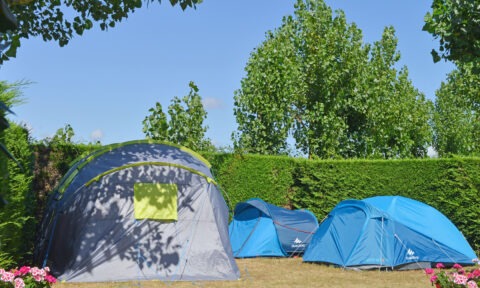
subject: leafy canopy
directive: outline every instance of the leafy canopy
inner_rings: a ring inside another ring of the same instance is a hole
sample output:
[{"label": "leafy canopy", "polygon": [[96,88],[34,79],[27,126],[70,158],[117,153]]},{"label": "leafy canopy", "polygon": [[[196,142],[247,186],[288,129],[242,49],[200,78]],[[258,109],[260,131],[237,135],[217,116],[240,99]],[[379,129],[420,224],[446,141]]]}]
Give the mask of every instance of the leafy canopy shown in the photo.
[{"label": "leafy canopy", "polygon": [[[145,4],[156,2],[156,0],[115,0],[93,1],[61,0],[44,0],[40,1],[34,0],[12,0],[11,10],[17,19],[18,23],[18,29],[1,34],[1,46],[9,46],[9,49],[4,53],[0,59],[0,64],[11,57],[16,57],[16,52],[21,43],[21,39],[26,39],[39,36],[45,41],[55,41],[61,46],[67,45],[74,35],[82,35],[85,31],[93,28],[97,23],[101,30],[105,30],[115,27],[115,25],[125,19],[137,9],[141,8]],[[184,10],[189,7],[194,7],[203,0],[169,0],[172,6],[178,5]]]},{"label": "leafy canopy", "polygon": [[432,55],[435,63],[442,59],[467,63],[475,62],[479,65],[480,53],[480,0],[433,0],[431,13],[427,13],[425,17],[425,23],[423,30],[431,34],[440,40],[440,47],[436,50],[432,50]]},{"label": "leafy canopy", "polygon": [[390,27],[385,28],[382,38],[371,46],[363,44],[361,30],[354,24],[348,24],[345,15],[341,10],[335,13],[321,0],[297,0],[294,16],[285,17],[280,28],[267,33],[266,40],[252,52],[246,67],[246,75],[241,82],[241,88],[235,92],[234,112],[238,126],[237,132],[232,135],[235,148],[251,153],[270,154],[281,154],[290,152],[288,143],[293,142],[298,152],[309,157],[332,158],[350,158],[361,157],[390,158],[424,157],[431,138],[431,129],[428,122],[432,104],[415,88],[409,79],[406,66],[397,72],[396,65],[400,58],[394,29]]}]

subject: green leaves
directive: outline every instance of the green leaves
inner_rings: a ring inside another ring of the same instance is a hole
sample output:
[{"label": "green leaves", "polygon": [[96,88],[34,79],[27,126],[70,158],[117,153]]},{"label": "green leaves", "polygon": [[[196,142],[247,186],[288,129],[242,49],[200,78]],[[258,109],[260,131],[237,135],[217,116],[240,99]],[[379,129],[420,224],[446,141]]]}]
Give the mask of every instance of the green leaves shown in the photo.
[{"label": "green leaves", "polygon": [[[97,1],[48,0],[44,1],[32,1],[24,5],[14,5],[10,8],[18,21],[18,29],[14,30],[10,33],[3,33],[0,44],[10,44],[8,51],[0,57],[0,64],[12,57],[16,57],[16,52],[20,45],[21,39],[28,38],[32,36],[41,36],[44,41],[56,41],[61,46],[67,45],[71,38],[75,35],[83,35],[84,32],[93,28],[96,22],[102,30],[115,27],[116,24],[127,18],[129,14],[142,7],[142,0],[113,0]],[[179,4],[182,10],[184,10],[189,7],[195,8],[197,4],[201,3],[201,0],[169,0],[172,6]],[[148,2],[156,2],[153,0],[148,0]]]},{"label": "green leaves", "polygon": [[[28,142],[28,132],[26,129],[14,124],[9,124],[5,117],[5,113],[14,113],[8,108],[15,104],[21,102],[21,94],[20,87],[26,83],[17,83],[9,84],[0,80],[0,118],[5,121],[3,125],[0,129],[0,224],[0,251],[0,262],[4,262],[7,259],[15,260],[17,264],[21,257],[26,257],[30,251],[29,248],[33,247],[33,237],[35,230],[33,214],[35,210],[33,205],[35,200],[31,193],[32,181],[32,168],[33,155]],[[6,161],[9,159],[14,161]]]},{"label": "green leaves", "polygon": [[362,86],[365,92],[365,124],[360,132],[358,151],[365,151],[362,157],[383,158],[393,158],[426,157],[427,148],[432,142],[432,130],[429,124],[430,115],[433,108],[432,103],[425,99],[424,95],[415,88],[409,79],[408,70],[405,66],[399,71],[394,67],[399,59],[399,54],[396,49],[397,43],[393,27],[386,27],[381,40],[374,43],[371,52],[371,56]]},{"label": "green leaves", "polygon": [[480,75],[473,72],[473,65],[464,64],[460,66],[448,75],[447,81],[442,83],[440,88],[436,92],[437,99],[435,105],[435,112],[433,120],[435,131],[434,146],[440,156],[448,156],[449,154],[470,155],[480,155],[480,85]]},{"label": "green leaves", "polygon": [[343,11],[336,11],[335,16],[329,7],[321,0],[302,1],[298,0],[294,16],[285,17],[281,27],[267,33],[265,41],[252,53],[245,69],[247,73],[241,84],[241,89],[235,92],[234,112],[238,126],[237,133],[232,135],[235,148],[247,152],[266,154],[280,154],[290,152],[287,141],[294,140],[297,151],[311,158],[353,158],[358,157],[391,158],[424,157],[432,136],[428,121],[432,104],[411,84],[406,67],[399,72],[394,68],[400,58],[394,28],[386,27],[381,40],[372,45],[363,44],[361,31],[353,24],[348,24]]},{"label": "green leaves", "polygon": [[270,154],[283,153],[287,148],[286,141],[290,127],[293,123],[292,106],[292,98],[296,93],[297,87],[295,81],[299,72],[295,65],[296,57],[292,43],[287,40],[291,37],[292,30],[287,26],[267,35],[267,39],[252,55],[245,69],[248,76],[241,81],[242,89],[236,91],[234,96],[235,104],[234,112],[239,126],[239,133],[233,135],[236,149],[247,149],[248,152],[255,153]]},{"label": "green leaves", "polygon": [[[0,81],[0,138],[5,130],[11,126],[6,118],[6,113],[14,114],[12,110],[9,107],[14,104],[22,103],[20,87],[28,83],[20,82],[10,84],[4,81]],[[6,147],[3,143],[0,142],[0,155],[4,155],[15,162],[16,162],[19,167],[21,167],[20,163],[17,160]],[[1,173],[1,166],[0,171]]]},{"label": "green leaves", "polygon": [[433,49],[432,54],[434,62],[438,62],[441,59],[458,62],[467,63],[475,63],[479,66],[480,50],[480,4],[478,0],[433,0],[432,7],[432,12],[425,15],[425,23],[422,29],[440,40],[439,52]]},{"label": "green leaves", "polygon": [[204,1],[202,0],[170,0],[171,5],[174,6],[178,3],[179,3],[182,10],[184,10],[188,7],[195,7],[195,4],[199,4]]},{"label": "green leaves", "polygon": [[181,99],[175,96],[172,100],[168,108],[168,113],[171,119],[167,122],[167,115],[163,112],[161,104],[157,102],[155,108],[149,109],[150,115],[145,117],[143,121],[143,131],[147,138],[164,141],[166,141],[184,146],[194,150],[206,151],[211,150],[213,145],[205,136],[208,127],[202,125],[208,113],[204,110],[200,95],[198,93],[199,89],[192,80],[189,84],[190,90],[189,94]]},{"label": "green leaves", "polygon": [[168,132],[168,128],[167,119],[165,113],[163,112],[161,104],[157,102],[154,108],[149,108],[150,115],[146,117],[143,121],[143,131],[147,138],[159,140],[164,141],[169,141]]}]

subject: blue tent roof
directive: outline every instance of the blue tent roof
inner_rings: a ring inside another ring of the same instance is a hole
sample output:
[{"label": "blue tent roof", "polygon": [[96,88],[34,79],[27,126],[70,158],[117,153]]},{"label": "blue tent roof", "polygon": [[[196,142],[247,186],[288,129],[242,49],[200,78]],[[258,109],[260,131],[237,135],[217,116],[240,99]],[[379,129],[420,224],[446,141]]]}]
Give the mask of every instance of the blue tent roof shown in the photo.
[{"label": "blue tent roof", "polygon": [[472,264],[472,259],[476,258],[475,253],[463,236],[453,223],[435,208],[415,200],[399,196],[381,196],[358,200],[346,200],[341,202],[333,209],[314,235],[303,257],[304,261],[311,262],[326,262],[335,264],[345,267],[356,266],[375,267],[379,266],[396,268],[412,263],[449,263]]},{"label": "blue tent roof", "polygon": [[295,253],[303,253],[318,225],[316,217],[309,210],[291,210],[275,206],[257,198],[253,198],[236,205],[233,219],[229,226],[229,230],[230,240],[235,257],[279,256],[285,256]]}]

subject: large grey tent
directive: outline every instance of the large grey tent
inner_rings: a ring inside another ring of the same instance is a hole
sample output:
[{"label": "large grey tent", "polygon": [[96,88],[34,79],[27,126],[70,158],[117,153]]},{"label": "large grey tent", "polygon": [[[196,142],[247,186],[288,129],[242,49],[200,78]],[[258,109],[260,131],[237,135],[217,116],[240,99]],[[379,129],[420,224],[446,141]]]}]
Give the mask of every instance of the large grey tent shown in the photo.
[{"label": "large grey tent", "polygon": [[133,141],[124,143],[108,145],[75,162],[62,180],[47,205],[36,255],[38,262],[51,268],[52,273],[62,280],[75,282],[102,281],[119,281],[157,279],[165,281],[186,280],[231,280],[239,278],[239,271],[232,254],[228,233],[228,208],[212,176],[209,163],[199,155],[185,148],[152,141]]}]

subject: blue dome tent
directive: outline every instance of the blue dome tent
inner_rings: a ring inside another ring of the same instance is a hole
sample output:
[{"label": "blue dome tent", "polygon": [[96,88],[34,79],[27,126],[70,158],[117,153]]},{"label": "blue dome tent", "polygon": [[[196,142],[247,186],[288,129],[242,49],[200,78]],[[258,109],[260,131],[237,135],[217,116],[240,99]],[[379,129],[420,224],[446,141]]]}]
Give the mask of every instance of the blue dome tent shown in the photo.
[{"label": "blue dome tent", "polygon": [[302,254],[309,242],[313,234],[318,227],[318,222],[315,216],[309,210],[291,210],[275,206],[257,198],[253,198],[236,205],[233,219],[229,225],[229,233],[234,257],[240,258],[264,256],[271,257],[282,257],[294,254]]},{"label": "blue dome tent", "polygon": [[433,207],[415,200],[399,196],[380,196],[359,200],[347,200],[340,202],[320,225],[303,256],[303,262],[320,262],[336,264],[342,267],[353,267],[363,269],[373,268],[412,269],[431,267],[433,263],[457,263],[465,265],[472,264],[472,260],[476,257],[475,253],[461,233],[449,219]]}]

